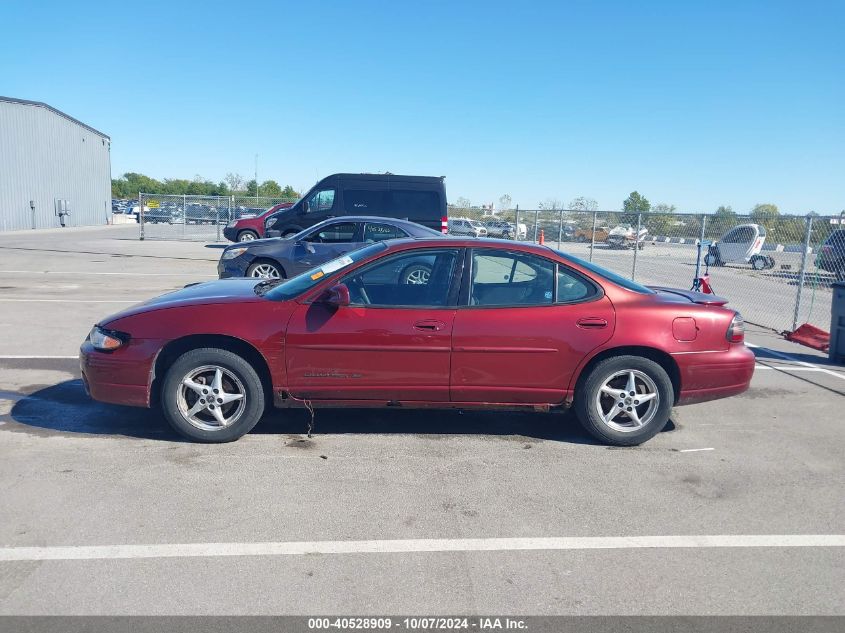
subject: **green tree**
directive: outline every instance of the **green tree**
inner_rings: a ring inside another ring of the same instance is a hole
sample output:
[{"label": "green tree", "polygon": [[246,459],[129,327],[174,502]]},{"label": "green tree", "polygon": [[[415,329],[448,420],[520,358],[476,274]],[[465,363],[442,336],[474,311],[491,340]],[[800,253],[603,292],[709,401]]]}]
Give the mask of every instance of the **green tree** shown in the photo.
[{"label": "green tree", "polygon": [[771,226],[776,222],[780,215],[778,208],[774,203],[756,204],[751,211],[751,218],[753,223],[760,224],[764,226],[768,225]]},{"label": "green tree", "polygon": [[253,197],[258,195],[258,185],[256,179],[250,179],[246,184],[246,195],[249,196],[253,196]]},{"label": "green tree", "polygon": [[636,226],[638,213],[648,213],[651,207],[650,202],[636,191],[633,191],[623,202],[623,213],[620,219],[620,223]]},{"label": "green tree", "polygon": [[300,198],[301,194],[293,189],[290,185],[286,185],[282,192],[282,196],[292,200]]},{"label": "green tree", "polygon": [[282,189],[278,183],[274,180],[265,180],[260,186],[258,195],[262,196],[271,197],[278,197],[282,195]]},{"label": "green tree", "polygon": [[683,225],[677,224],[678,218],[674,215],[677,208],[673,205],[663,203],[659,203],[652,206],[649,214],[643,216],[643,222],[648,229],[650,235],[655,236],[672,236],[673,232],[677,232],[675,228],[682,229]]},{"label": "green tree", "polygon": [[570,210],[587,211],[595,211],[598,207],[596,200],[588,197],[581,196],[571,200],[568,207]]}]

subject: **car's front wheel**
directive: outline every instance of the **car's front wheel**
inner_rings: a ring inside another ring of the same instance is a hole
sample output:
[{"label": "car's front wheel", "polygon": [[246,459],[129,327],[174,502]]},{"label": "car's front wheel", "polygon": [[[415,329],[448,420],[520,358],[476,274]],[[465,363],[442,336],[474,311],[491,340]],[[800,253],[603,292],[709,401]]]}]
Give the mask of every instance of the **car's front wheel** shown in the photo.
[{"label": "car's front wheel", "polygon": [[258,239],[257,233],[251,230],[244,230],[239,233],[237,237],[237,241],[240,242],[252,241]]},{"label": "car's front wheel", "polygon": [[171,366],[166,375],[162,386],[161,401],[164,415],[176,431],[188,438],[196,441],[213,443],[234,441],[250,431],[263,415],[265,404],[264,388],[256,371],[244,358],[230,351],[216,348],[200,348],[183,353]]},{"label": "car's front wheel", "polygon": [[580,422],[589,433],[605,444],[624,446],[638,445],[650,439],[665,427],[668,422],[674,400],[674,389],[668,374],[661,365],[644,357],[625,355],[605,359],[596,364],[580,383],[575,395],[575,410]]},{"label": "car's front wheel", "polygon": [[250,277],[268,279],[283,279],[285,276],[279,266],[272,262],[267,260],[259,260],[250,265],[247,271],[247,276]]}]

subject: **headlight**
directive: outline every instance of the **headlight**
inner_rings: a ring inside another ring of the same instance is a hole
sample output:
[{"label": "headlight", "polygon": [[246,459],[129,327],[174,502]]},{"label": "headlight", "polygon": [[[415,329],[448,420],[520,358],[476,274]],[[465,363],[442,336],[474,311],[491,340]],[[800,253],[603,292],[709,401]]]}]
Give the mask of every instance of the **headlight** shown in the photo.
[{"label": "headlight", "polygon": [[225,250],[221,258],[223,260],[230,260],[235,258],[241,255],[249,249],[245,247],[236,248],[230,249]]},{"label": "headlight", "polygon": [[275,225],[276,221],[277,223],[278,218],[272,218],[268,220],[267,220],[265,224],[265,229],[268,229]]},{"label": "headlight", "polygon": [[237,224],[238,220],[234,219],[227,223],[227,227],[230,228],[232,228]]},{"label": "headlight", "polygon": [[89,334],[88,339],[94,348],[101,351],[112,351],[124,345],[128,340],[128,335],[126,334],[110,330],[98,326],[94,326]]}]

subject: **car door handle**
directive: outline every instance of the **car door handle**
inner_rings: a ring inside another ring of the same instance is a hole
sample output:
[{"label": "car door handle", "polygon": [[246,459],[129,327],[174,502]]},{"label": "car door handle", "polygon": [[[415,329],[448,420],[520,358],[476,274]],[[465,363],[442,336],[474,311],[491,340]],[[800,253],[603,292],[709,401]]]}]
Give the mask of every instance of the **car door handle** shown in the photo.
[{"label": "car door handle", "polygon": [[576,321],[576,325],[581,328],[588,329],[599,329],[607,327],[608,323],[606,319],[600,318],[581,318]]},{"label": "car door handle", "polygon": [[417,330],[424,331],[440,331],[446,327],[446,323],[440,321],[434,320],[422,320],[414,323],[413,327]]}]

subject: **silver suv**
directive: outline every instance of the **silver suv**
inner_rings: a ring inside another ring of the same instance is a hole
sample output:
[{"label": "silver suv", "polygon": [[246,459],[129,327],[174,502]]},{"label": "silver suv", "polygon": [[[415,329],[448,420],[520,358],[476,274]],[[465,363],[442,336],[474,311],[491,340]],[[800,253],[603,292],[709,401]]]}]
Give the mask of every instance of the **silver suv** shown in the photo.
[{"label": "silver suv", "polygon": [[489,234],[487,230],[479,221],[463,218],[449,218],[448,223],[449,233],[453,235],[461,235],[473,237],[485,237]]}]

